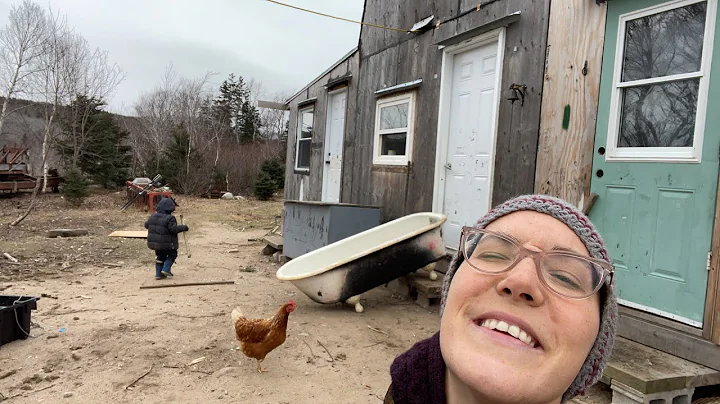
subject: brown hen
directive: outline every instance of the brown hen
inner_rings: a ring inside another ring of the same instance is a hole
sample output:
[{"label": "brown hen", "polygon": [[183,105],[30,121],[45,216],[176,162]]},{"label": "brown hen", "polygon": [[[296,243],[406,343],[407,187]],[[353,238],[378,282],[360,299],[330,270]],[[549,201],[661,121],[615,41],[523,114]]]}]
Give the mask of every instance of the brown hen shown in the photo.
[{"label": "brown hen", "polygon": [[257,370],[261,373],[266,370],[262,369],[260,364],[265,358],[267,354],[285,342],[287,326],[289,314],[295,310],[296,306],[295,302],[291,300],[279,309],[275,316],[265,319],[247,319],[238,307],[232,311],[231,316],[236,338],[240,343],[241,349],[246,356],[257,360]]}]

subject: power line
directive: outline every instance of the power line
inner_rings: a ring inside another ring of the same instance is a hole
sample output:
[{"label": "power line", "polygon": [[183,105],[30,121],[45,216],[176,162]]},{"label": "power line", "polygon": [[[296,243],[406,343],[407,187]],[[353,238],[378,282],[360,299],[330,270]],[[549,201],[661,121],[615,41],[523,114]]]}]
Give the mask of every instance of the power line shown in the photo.
[{"label": "power line", "polygon": [[310,13],[322,16],[340,20],[353,23],[384,29],[402,32],[410,33],[413,31],[402,29],[382,26],[348,19],[327,14],[303,8],[283,3],[273,0],[266,0],[266,1],[279,5],[291,8]]}]

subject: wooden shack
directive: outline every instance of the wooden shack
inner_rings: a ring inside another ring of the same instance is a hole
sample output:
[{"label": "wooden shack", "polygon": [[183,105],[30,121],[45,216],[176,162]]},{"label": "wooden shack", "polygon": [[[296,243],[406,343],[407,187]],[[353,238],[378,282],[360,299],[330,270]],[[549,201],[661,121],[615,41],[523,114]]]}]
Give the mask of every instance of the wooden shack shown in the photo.
[{"label": "wooden shack", "polygon": [[[460,227],[473,222],[493,205],[514,195],[533,192],[543,78],[542,66],[545,58],[549,1],[485,1],[479,11],[477,2],[465,1],[418,2],[403,0],[380,1],[367,0],[363,20],[367,24],[405,28],[405,32],[363,25],[358,47],[286,102],[290,112],[285,199],[349,203],[382,207],[384,221],[421,211],[438,211],[450,216],[444,231],[449,248],[458,245]],[[340,135],[326,136],[341,127],[345,128]]]}]

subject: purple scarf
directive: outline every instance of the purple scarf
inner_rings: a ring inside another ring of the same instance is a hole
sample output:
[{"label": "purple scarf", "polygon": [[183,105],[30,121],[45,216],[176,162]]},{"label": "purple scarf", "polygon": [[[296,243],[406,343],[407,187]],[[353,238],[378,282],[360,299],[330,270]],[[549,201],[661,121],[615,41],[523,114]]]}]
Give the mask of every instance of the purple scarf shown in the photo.
[{"label": "purple scarf", "polygon": [[392,364],[390,372],[392,382],[391,387],[394,404],[446,404],[445,387],[445,364],[440,350],[439,331],[431,337],[417,343],[411,348],[396,358]]}]

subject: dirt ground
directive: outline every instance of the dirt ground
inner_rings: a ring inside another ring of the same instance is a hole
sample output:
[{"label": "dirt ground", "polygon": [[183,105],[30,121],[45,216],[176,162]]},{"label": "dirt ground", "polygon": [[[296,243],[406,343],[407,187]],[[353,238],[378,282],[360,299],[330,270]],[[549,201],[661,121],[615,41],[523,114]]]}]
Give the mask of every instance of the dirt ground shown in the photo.
[{"label": "dirt ground", "polygon": [[[191,259],[182,240],[174,280],[154,280],[154,256],[142,239],[120,239],[107,237],[113,230],[142,230],[147,214],[137,210],[119,211],[125,196],[116,192],[92,196],[81,209],[69,208],[58,195],[44,195],[37,211],[16,229],[7,226],[30,201],[26,196],[0,200],[0,250],[18,259],[20,266],[0,258],[0,292],[5,295],[43,296],[32,314],[32,337],[0,346],[0,399],[17,396],[7,402],[128,403],[215,402],[290,403],[342,403],[381,402],[390,381],[388,369],[393,359],[415,342],[432,334],[438,327],[437,306],[428,311],[382,287],[363,297],[364,313],[358,314],[348,305],[321,305],[313,302],[289,283],[276,280],[275,273],[279,266],[260,254],[264,244],[247,240],[259,238],[272,229],[282,209],[282,202],[205,200],[180,197],[176,216],[182,214],[191,231],[187,233]],[[294,299],[299,308],[290,316],[287,341],[269,355],[262,365],[270,372],[257,374],[254,361],[238,351],[230,320],[230,311],[238,305],[251,317],[269,317],[287,300]],[[140,290],[139,286],[168,282],[213,281],[232,280],[236,284]],[[55,228],[87,228],[88,237],[46,239],[45,231]],[[148,374],[129,388],[125,388],[149,370]]]},{"label": "dirt ground", "polygon": [[[215,402],[286,403],[381,403],[389,383],[389,367],[393,359],[416,342],[431,335],[438,327],[437,305],[428,311],[380,286],[363,297],[364,313],[358,314],[349,305],[318,305],[290,284],[276,279],[275,272],[280,266],[261,254],[264,244],[254,241],[273,229],[282,210],[281,201],[214,200],[179,197],[176,217],[182,214],[191,231],[187,233],[190,259],[182,239],[174,280],[154,280],[154,255],[142,239],[107,238],[113,230],[142,230],[147,214],[138,210],[118,211],[125,201],[123,193],[98,192],[80,208],[71,208],[57,195],[43,195],[37,210],[18,227],[7,226],[29,204],[29,197],[0,198],[0,250],[18,259],[19,266],[0,258],[0,294],[42,296],[32,316],[31,338],[0,346],[0,402],[13,396],[6,402],[129,403]],[[299,306],[289,319],[287,342],[269,354],[262,366],[270,372],[257,374],[254,361],[238,351],[230,319],[230,311],[238,305],[249,316],[263,318],[273,315],[290,298]],[[234,284],[139,290],[139,286],[163,283],[232,280]],[[46,238],[46,230],[58,228],[87,228],[90,235],[74,238]],[[608,402],[606,388],[598,394],[577,401],[592,404]]]}]

